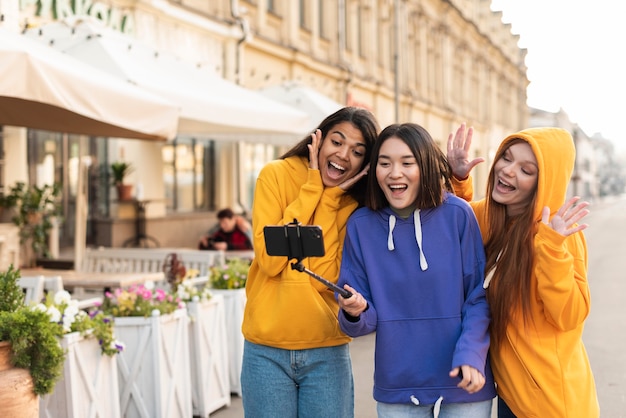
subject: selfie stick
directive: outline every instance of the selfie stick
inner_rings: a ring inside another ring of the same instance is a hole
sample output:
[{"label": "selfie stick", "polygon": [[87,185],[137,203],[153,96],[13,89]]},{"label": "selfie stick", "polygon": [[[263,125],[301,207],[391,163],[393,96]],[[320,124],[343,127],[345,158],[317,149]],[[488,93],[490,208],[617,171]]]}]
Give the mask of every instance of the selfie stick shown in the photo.
[{"label": "selfie stick", "polygon": [[306,273],[310,276],[319,281],[329,288],[329,289],[333,290],[341,295],[345,299],[346,299],[352,296],[352,293],[327,280],[306,268],[305,268],[300,259],[298,261],[291,264],[292,269],[302,272]]},{"label": "selfie stick", "polygon": [[[303,272],[307,274],[320,282],[330,289],[340,294],[344,298],[346,299],[352,296],[352,293],[327,280],[308,269],[302,264],[304,250],[300,248],[299,257],[292,257],[290,254],[290,258],[295,258],[297,261],[291,264],[291,268],[300,272]],[[297,236],[300,237],[300,224],[295,218],[294,221],[287,225],[295,225],[297,229]],[[289,236],[286,230],[285,231],[285,236]],[[302,246],[302,241],[300,241],[300,246]],[[286,229],[289,226],[285,226]]]}]

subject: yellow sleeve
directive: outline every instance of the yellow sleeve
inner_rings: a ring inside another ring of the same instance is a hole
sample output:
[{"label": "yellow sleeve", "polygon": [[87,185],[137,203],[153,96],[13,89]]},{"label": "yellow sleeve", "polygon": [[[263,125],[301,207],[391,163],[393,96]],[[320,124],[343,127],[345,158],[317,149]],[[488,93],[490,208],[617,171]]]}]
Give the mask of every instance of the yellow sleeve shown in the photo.
[{"label": "yellow sleeve", "polygon": [[569,331],[581,326],[589,314],[590,310],[590,292],[587,279],[587,249],[584,235],[580,232],[569,237],[565,237],[540,222],[535,241],[536,264],[535,269],[539,297],[543,303],[546,319],[559,330]]},{"label": "yellow sleeve", "polygon": [[473,198],[473,180],[471,176],[469,176],[465,179],[461,180],[458,179],[454,176],[452,176],[451,183],[453,187],[454,191],[457,196],[463,199],[468,202],[471,202]]}]

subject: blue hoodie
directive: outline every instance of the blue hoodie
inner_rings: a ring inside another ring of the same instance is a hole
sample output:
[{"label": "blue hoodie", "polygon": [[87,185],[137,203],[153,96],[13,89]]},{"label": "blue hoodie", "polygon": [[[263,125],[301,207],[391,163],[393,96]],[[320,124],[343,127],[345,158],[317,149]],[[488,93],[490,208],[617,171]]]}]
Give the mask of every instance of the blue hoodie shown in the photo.
[{"label": "blue hoodie", "polygon": [[[421,404],[476,402],[492,399],[496,395],[493,378],[487,357],[489,345],[488,327],[490,316],[483,286],[485,258],[480,230],[472,210],[466,202],[448,193],[443,204],[435,208],[417,210],[406,219],[397,216],[389,207],[377,212],[364,207],[358,210],[349,218],[338,285],[350,284],[368,301],[368,307],[354,323],[342,310],[339,315],[340,328],[349,336],[356,337],[376,331],[374,398],[378,402],[404,404],[408,403]],[[482,372],[486,379],[485,387],[472,395],[456,386],[460,379],[448,377],[450,369],[467,364]]]}]

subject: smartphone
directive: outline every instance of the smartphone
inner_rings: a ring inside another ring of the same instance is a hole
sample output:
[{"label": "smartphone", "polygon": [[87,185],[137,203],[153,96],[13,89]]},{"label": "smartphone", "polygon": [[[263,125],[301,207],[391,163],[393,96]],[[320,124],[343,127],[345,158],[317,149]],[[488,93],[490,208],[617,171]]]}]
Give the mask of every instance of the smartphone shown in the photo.
[{"label": "smartphone", "polygon": [[290,224],[281,226],[264,226],[264,235],[267,254],[273,256],[286,256],[292,259],[296,259],[301,260],[307,257],[321,257],[325,254],[322,230],[320,226],[312,225],[303,225]]}]

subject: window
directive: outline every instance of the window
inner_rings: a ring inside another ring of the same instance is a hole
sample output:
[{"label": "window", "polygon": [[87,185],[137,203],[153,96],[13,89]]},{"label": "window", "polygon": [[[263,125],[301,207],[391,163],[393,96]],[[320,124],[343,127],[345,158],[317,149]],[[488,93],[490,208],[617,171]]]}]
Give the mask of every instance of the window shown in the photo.
[{"label": "window", "polygon": [[327,27],[326,23],[328,17],[325,15],[324,0],[318,0],[318,26],[319,36],[324,39],[329,39],[329,37],[327,33]]},{"label": "window", "polygon": [[[90,138],[86,136],[28,129],[27,136],[28,183],[42,187],[47,184],[51,185],[56,183],[61,186],[62,216],[63,222],[60,223],[59,234],[59,245],[64,247],[73,245],[74,241],[76,216],[76,204],[79,169],[79,161],[87,156],[90,151],[90,142],[101,138]],[[91,240],[93,235],[90,224],[88,225],[87,242]],[[90,208],[89,218],[93,216],[98,207],[97,204]],[[95,191],[90,191],[90,200],[99,196]],[[92,187],[90,179],[86,179],[88,186]]]},{"label": "window", "polygon": [[299,22],[300,28],[308,30],[311,29],[310,18],[310,14],[308,8],[308,1],[306,0],[300,0],[299,3]]},{"label": "window", "polygon": [[272,145],[257,143],[242,143],[240,154],[240,161],[244,194],[241,198],[240,203],[247,209],[251,209],[254,195],[254,191],[256,184],[256,180],[263,166],[270,161],[276,159],[281,153],[278,147]]},{"label": "window", "polygon": [[165,195],[168,210],[176,212],[190,212],[200,210],[215,210],[215,149],[213,141],[200,141],[193,138],[186,138],[182,137],[175,140],[162,148],[163,168]]}]

